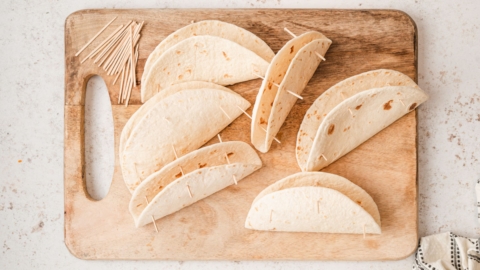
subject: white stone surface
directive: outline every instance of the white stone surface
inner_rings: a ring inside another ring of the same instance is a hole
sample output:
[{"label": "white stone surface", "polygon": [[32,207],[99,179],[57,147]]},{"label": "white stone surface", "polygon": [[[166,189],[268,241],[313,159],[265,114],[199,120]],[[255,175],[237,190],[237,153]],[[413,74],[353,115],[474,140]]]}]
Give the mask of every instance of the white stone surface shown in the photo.
[{"label": "white stone surface", "polygon": [[400,261],[386,262],[177,262],[151,261],[83,261],[72,256],[65,247],[63,239],[63,174],[64,22],[66,17],[76,10],[88,8],[181,8],[192,7],[215,8],[376,8],[399,9],[408,13],[417,23],[419,35],[419,84],[430,96],[430,100],[419,108],[418,166],[419,198],[419,231],[421,236],[450,230],[458,234],[470,237],[479,237],[480,229],[476,217],[474,183],[480,176],[480,45],[480,4],[479,0],[449,1],[425,0],[386,1],[364,0],[314,1],[278,0],[236,1],[232,0],[190,1],[147,1],[105,0],[65,1],[43,0],[22,1],[2,0],[0,7],[0,121],[0,269],[222,269],[410,269],[413,261],[412,257]]}]

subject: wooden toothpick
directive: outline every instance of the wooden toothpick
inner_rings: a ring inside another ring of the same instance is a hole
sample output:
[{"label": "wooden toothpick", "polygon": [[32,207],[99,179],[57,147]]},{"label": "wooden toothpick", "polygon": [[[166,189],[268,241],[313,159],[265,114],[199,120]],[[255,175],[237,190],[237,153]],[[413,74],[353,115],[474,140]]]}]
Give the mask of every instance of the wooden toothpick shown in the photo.
[{"label": "wooden toothpick", "polygon": [[[265,80],[265,77],[260,75],[256,73],[254,73],[254,75],[264,80]],[[281,86],[278,84],[273,82],[271,83],[279,88]]]},{"label": "wooden toothpick", "polygon": [[293,38],[297,37],[294,33],[289,30],[288,28],[284,27],[284,31],[285,31],[293,37],[295,37]]},{"label": "wooden toothpick", "polygon": [[247,112],[237,105],[235,106],[240,109],[248,118],[252,119],[252,118]]},{"label": "wooden toothpick", "polygon": [[193,198],[190,188],[190,187],[188,184],[186,185],[190,198]]},{"label": "wooden toothpick", "polygon": [[[154,225],[155,229],[158,234],[158,231],[159,233],[158,228],[156,224],[156,222],[153,215],[151,215],[152,221]],[[147,196],[145,196],[145,199],[147,203],[147,207],[149,203]]]},{"label": "wooden toothpick", "polygon": [[406,107],[406,106],[401,98],[400,100],[399,98],[400,103],[401,102],[404,107]]},{"label": "wooden toothpick", "polygon": [[353,117],[354,115],[351,109],[349,107],[348,110]]},{"label": "wooden toothpick", "polygon": [[[277,143],[281,144],[281,142],[282,141],[278,140],[275,136],[274,139]],[[262,130],[266,132],[267,134],[267,131],[264,127],[260,126]]]},{"label": "wooden toothpick", "polygon": [[288,93],[302,100],[303,100],[303,97],[289,90],[286,90]]},{"label": "wooden toothpick", "polygon": [[345,94],[342,92],[340,92],[341,95],[344,100],[346,99]]},{"label": "wooden toothpick", "polygon": [[176,150],[173,144],[171,144],[172,146],[173,151],[176,159],[178,159],[178,157],[176,151]]},{"label": "wooden toothpick", "polygon": [[233,179],[236,186],[238,183],[236,178],[234,174],[233,177]]},{"label": "wooden toothpick", "polygon": [[322,60],[325,61],[327,60],[319,53],[315,51],[314,53]]},{"label": "wooden toothpick", "polygon": [[328,160],[323,153],[322,155],[321,153],[321,158],[322,156],[325,160],[326,161],[328,162]]},{"label": "wooden toothpick", "polygon": [[[285,26],[284,31],[285,31],[289,34],[294,38],[298,37],[297,36],[287,28]],[[326,61],[326,59],[319,53],[315,51],[315,53],[318,57],[324,61]]]},{"label": "wooden toothpick", "polygon": [[232,119],[220,105],[219,107],[220,109],[227,117],[227,119],[228,117],[231,121]]},{"label": "wooden toothpick", "polygon": [[82,52],[104,31],[117,17],[117,16],[114,18],[103,27],[99,32],[78,51],[75,55],[76,56],[77,56]]},{"label": "wooden toothpick", "polygon": [[218,139],[221,144],[223,142],[220,135],[221,134],[217,134]]}]

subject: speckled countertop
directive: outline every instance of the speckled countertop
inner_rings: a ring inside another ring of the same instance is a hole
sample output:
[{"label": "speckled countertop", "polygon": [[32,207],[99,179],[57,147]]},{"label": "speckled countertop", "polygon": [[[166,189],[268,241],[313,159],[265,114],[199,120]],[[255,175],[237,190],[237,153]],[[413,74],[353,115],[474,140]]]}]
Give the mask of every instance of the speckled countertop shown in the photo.
[{"label": "speckled countertop", "polygon": [[421,236],[447,231],[470,237],[479,237],[480,230],[476,217],[474,184],[480,176],[480,16],[480,4],[479,0],[453,1],[419,0],[397,1],[353,0],[331,1],[263,0],[238,2],[233,0],[192,1],[145,1],[138,3],[122,0],[86,1],[21,1],[5,0],[0,2],[0,21],[2,26],[0,38],[0,257],[0,269],[86,269],[114,268],[119,269],[255,269],[410,269],[414,258],[391,262],[171,262],[155,261],[82,261],[72,256],[64,245],[63,224],[63,178],[64,22],[66,17],[76,10],[88,8],[184,8],[188,7],[211,8],[371,8],[399,9],[408,13],[417,23],[419,36],[419,84],[430,96],[430,100],[418,109],[418,132],[419,232]]}]

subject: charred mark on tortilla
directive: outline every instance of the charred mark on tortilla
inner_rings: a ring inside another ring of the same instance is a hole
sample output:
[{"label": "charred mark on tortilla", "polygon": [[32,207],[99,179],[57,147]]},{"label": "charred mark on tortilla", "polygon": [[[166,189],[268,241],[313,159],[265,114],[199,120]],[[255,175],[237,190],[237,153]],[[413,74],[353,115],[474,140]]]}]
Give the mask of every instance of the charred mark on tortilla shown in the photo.
[{"label": "charred mark on tortilla", "polygon": [[330,135],[334,132],[335,126],[334,124],[331,124],[328,129],[328,135]]},{"label": "charred mark on tortilla", "polygon": [[392,108],[391,104],[393,101],[394,100],[389,100],[388,102],[384,104],[383,108],[385,109],[383,110],[390,110]]}]

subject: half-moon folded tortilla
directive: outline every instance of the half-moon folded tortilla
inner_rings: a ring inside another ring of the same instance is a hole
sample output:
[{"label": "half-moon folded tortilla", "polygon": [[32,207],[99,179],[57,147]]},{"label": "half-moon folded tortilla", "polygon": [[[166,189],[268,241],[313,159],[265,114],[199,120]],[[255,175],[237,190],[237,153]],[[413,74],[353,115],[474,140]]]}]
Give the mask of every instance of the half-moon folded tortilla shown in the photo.
[{"label": "half-moon folded tortilla", "polygon": [[134,218],[136,226],[139,227],[152,222],[152,218],[158,219],[175,212],[233,184],[241,180],[262,166],[261,161],[253,148],[244,142],[232,141],[210,145],[192,152],[170,163],[151,175],[140,184],[133,194],[129,207],[131,213]]},{"label": "half-moon folded tortilla", "polygon": [[186,90],[191,90],[207,88],[212,89],[216,89],[224,91],[230,92],[231,90],[225,87],[213,83],[198,81],[191,81],[173,85],[164,90],[157,94],[152,98],[142,105],[129,119],[125,125],[120,136],[119,147],[119,155],[121,164],[123,161],[123,153],[127,139],[129,138],[131,133],[133,129],[138,123],[142,118],[151,109],[162,99],[178,92]]},{"label": "half-moon folded tortilla", "polygon": [[239,116],[250,106],[249,102],[233,91],[207,88],[180,91],[161,99],[149,110],[133,128],[128,137],[124,147],[122,157],[120,158],[124,180],[127,186],[131,192],[147,177],[175,159],[175,151],[179,157],[199,148],[222,130]]},{"label": "half-moon folded tortilla", "polygon": [[161,54],[150,70],[145,81],[142,81],[141,90],[141,96],[142,102],[146,102],[150,98],[157,93],[170,86],[181,82],[192,81],[204,81],[211,82],[222,85],[229,85],[258,78],[257,76],[265,74],[268,66],[268,62],[250,50],[230,40],[214,36],[196,36],[188,38],[176,44]]},{"label": "half-moon folded tortilla", "polygon": [[298,98],[287,92],[290,91],[296,94],[300,95],[317,68],[321,61],[317,53],[323,57],[332,42],[322,34],[314,31],[310,31],[290,40],[275,56],[272,60],[258,93],[254,107],[252,117],[251,136],[252,144],[260,151],[264,153],[268,151],[275,137],[297,99]]},{"label": "half-moon folded tortilla", "polygon": [[368,193],[345,178],[333,174],[318,172],[298,173],[281,180],[269,186],[258,195],[253,202],[244,226],[249,229],[273,231],[306,232],[341,233],[361,234],[366,233],[381,234],[381,227],[379,211],[375,203]]},{"label": "half-moon folded tortilla", "polygon": [[338,83],[331,87],[318,97],[308,110],[305,115],[300,127],[297,138],[296,157],[300,168],[304,171],[306,170],[306,165],[312,145],[319,127],[325,116],[336,106],[346,99],[360,92],[371,89],[388,86],[406,86],[418,88],[417,84],[405,74],[394,70],[384,69],[380,69],[359,74],[346,79]]},{"label": "half-moon folded tortilla", "polygon": [[[306,164],[302,167],[302,170],[311,171],[319,170],[327,166],[352,150],[412,110],[428,99],[427,95],[419,87],[401,86],[385,86],[387,87],[376,88],[364,91],[357,94],[346,99],[336,106],[322,118],[318,111],[305,117],[318,118],[321,122],[316,132],[309,154]],[[301,151],[306,150],[299,146],[296,151]],[[301,127],[299,134],[306,133]]]},{"label": "half-moon folded tortilla", "polygon": [[205,35],[216,36],[230,40],[252,51],[265,60],[265,61],[270,62],[275,55],[271,48],[261,39],[256,35],[245,29],[232,24],[216,20],[204,20],[184,26],[171,34],[161,41],[149,56],[146,61],[142,78],[142,82],[146,81],[147,76],[151,68],[161,55],[168,49],[178,43],[190,37]]}]

